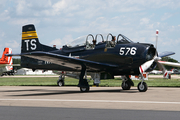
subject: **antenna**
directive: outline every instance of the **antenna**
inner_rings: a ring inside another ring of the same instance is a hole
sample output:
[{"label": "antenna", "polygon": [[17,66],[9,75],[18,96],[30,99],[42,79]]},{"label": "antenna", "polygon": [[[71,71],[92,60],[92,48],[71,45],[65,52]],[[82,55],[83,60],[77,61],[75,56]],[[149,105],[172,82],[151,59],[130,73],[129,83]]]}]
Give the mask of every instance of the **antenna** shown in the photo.
[{"label": "antenna", "polygon": [[157,46],[158,38],[159,30],[156,30],[156,48],[157,50]]}]

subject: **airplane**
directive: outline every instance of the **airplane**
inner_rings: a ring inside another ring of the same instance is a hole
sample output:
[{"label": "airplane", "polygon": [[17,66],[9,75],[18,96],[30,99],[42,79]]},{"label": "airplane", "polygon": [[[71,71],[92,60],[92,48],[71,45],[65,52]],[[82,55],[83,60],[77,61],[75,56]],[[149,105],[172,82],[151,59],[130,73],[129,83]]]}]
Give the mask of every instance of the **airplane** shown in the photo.
[{"label": "airplane", "polygon": [[151,74],[160,74],[164,73],[160,70],[154,70],[149,73]]},{"label": "airplane", "polygon": [[[124,35],[120,34],[116,37],[109,33],[105,41],[102,34],[98,34],[94,37],[91,33],[84,40],[83,44],[78,44],[74,46],[64,45],[60,50],[55,47],[48,46],[40,43],[36,31],[34,24],[29,24],[22,27],[21,53],[17,54],[7,54],[7,56],[21,56],[21,66],[26,68],[30,68],[33,70],[39,69],[48,70],[52,70],[74,72],[80,72],[78,86],[81,92],[88,92],[90,88],[87,79],[87,73],[93,73],[96,80],[97,81],[101,79],[100,75],[107,75],[111,77],[109,78],[114,78],[114,76],[119,75],[123,76],[122,86],[121,86],[123,90],[130,90],[131,86],[135,86],[133,82],[129,77],[129,75],[140,75],[141,81],[137,87],[139,92],[143,92],[147,91],[148,87],[144,80],[143,73],[152,71],[157,65],[163,70],[163,73],[168,75],[167,71],[163,65],[160,61],[162,57],[164,57],[175,54],[174,52],[164,52],[159,55],[153,44],[143,43],[136,43],[131,40]],[[97,44],[98,39],[98,38],[102,40]],[[74,43],[78,43],[75,40]],[[112,37],[112,41],[110,40]],[[177,65],[180,66],[180,64]]]},{"label": "airplane", "polygon": [[9,57],[4,54],[12,54],[12,49],[10,48],[6,48],[8,47],[4,48],[4,50],[2,56],[0,60],[0,75],[3,76],[3,74],[7,72],[7,73],[12,71],[13,69],[12,63],[13,64],[12,60],[12,56]]}]

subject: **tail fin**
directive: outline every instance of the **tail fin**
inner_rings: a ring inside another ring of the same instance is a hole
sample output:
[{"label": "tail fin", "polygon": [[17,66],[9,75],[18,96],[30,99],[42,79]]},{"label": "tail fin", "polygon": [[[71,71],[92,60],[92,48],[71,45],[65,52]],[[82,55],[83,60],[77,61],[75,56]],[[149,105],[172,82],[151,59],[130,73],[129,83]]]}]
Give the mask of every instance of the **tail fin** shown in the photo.
[{"label": "tail fin", "polygon": [[0,63],[3,64],[8,64],[8,66],[6,66],[7,71],[8,70],[12,70],[13,68],[12,64],[13,64],[12,60],[12,56],[9,56],[9,57],[4,54],[12,54],[12,49],[10,48],[4,48],[3,55],[2,53],[2,58],[0,59]]},{"label": "tail fin", "polygon": [[22,40],[21,53],[36,51],[47,51],[47,52],[49,51],[56,50],[56,48],[44,45],[40,43],[36,32],[35,26],[32,24],[28,24],[30,25],[26,25],[22,27]]},{"label": "tail fin", "polygon": [[[54,47],[52,47],[44,45],[40,43],[36,32],[35,26],[32,24],[28,24],[30,25],[26,25],[22,27],[22,38],[21,53],[25,53],[30,52],[39,51],[50,52],[48,51],[58,50]],[[37,59],[31,58],[25,56],[21,56],[21,66],[27,68],[37,69],[39,64],[39,60],[40,61],[42,62],[42,61]]]}]

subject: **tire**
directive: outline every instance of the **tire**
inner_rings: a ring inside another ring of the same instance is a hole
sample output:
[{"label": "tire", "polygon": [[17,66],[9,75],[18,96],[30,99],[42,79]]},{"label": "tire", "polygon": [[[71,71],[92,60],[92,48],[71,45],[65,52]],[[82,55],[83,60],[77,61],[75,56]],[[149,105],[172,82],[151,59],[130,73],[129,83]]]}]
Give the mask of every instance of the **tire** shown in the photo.
[{"label": "tire", "polygon": [[87,87],[80,87],[80,91],[83,92],[89,92],[89,89],[91,88]]},{"label": "tire", "polygon": [[146,92],[148,88],[147,84],[144,82],[141,84],[141,82],[140,82],[137,87],[138,87],[139,92]]},{"label": "tire", "polygon": [[57,84],[59,87],[64,86],[64,81],[63,80],[59,80],[58,79]]},{"label": "tire", "polygon": [[130,90],[131,86],[132,85],[128,82],[123,82],[121,86],[123,90]]}]

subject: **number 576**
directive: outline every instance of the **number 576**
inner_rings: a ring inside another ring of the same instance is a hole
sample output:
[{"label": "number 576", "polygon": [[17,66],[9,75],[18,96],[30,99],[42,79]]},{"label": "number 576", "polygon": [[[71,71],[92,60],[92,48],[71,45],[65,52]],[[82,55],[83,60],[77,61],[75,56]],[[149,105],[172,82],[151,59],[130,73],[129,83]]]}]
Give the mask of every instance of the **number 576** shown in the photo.
[{"label": "number 576", "polygon": [[136,53],[137,48],[135,47],[129,48],[131,47],[121,47],[120,50],[119,54],[122,55],[126,55],[130,54],[131,55],[135,55]]}]

